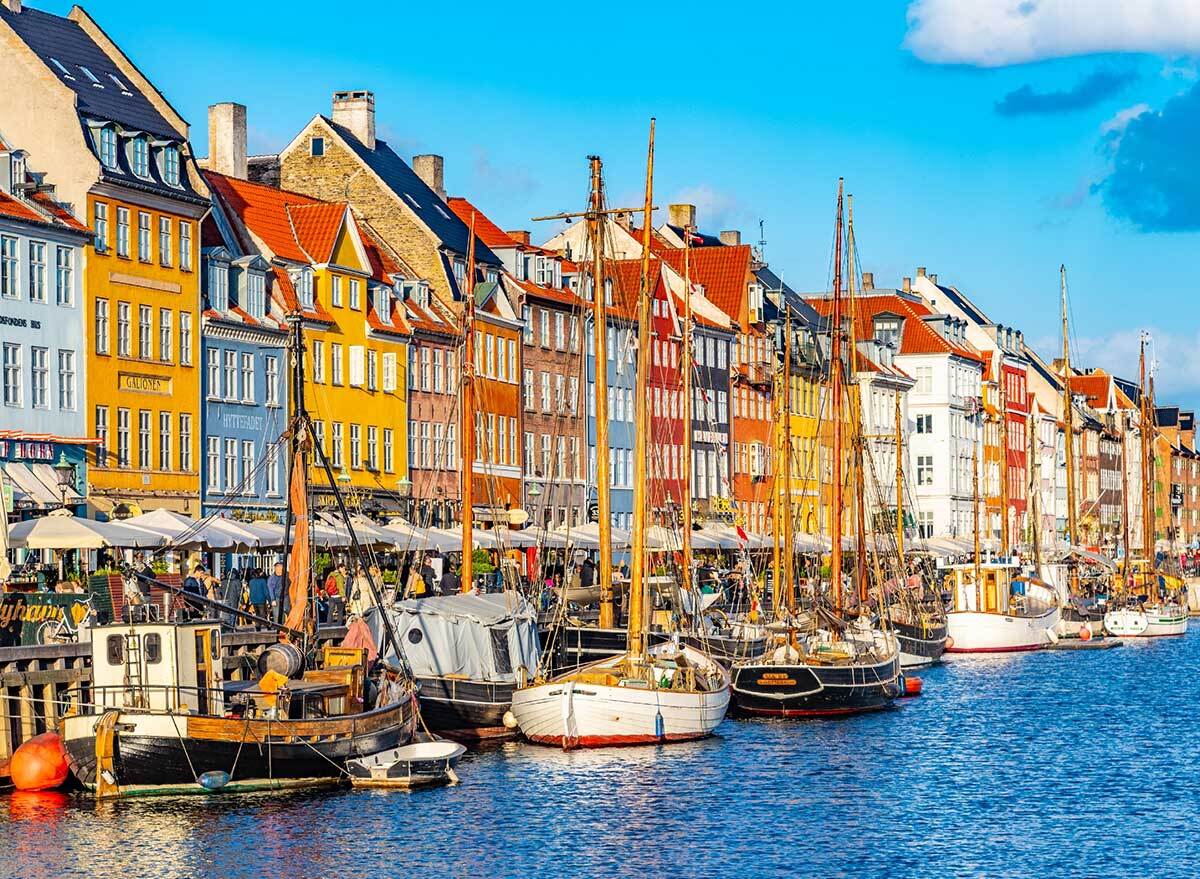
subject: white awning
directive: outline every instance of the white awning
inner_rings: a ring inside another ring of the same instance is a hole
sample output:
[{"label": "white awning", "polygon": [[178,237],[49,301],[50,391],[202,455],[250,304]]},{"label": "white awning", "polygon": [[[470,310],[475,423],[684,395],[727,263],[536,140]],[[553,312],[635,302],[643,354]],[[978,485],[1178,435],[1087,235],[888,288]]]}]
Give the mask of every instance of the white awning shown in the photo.
[{"label": "white awning", "polygon": [[48,506],[58,506],[61,502],[60,496],[36,477],[27,464],[16,462],[8,462],[0,465],[9,481],[14,487],[14,503],[24,502],[43,507]]}]

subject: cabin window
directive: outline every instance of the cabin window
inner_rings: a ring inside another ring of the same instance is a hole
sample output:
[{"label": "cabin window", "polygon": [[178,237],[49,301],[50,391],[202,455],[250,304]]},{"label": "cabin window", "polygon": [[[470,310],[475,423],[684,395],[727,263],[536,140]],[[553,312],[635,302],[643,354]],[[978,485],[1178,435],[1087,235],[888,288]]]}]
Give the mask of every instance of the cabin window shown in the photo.
[{"label": "cabin window", "polygon": [[157,633],[150,633],[145,636],[144,641],[144,653],[147,664],[158,664],[162,660],[161,641],[161,636]]},{"label": "cabin window", "polygon": [[508,674],[512,672],[512,666],[508,643],[507,630],[499,628],[493,628],[489,630],[491,637],[495,664],[498,672]]},{"label": "cabin window", "polygon": [[120,666],[124,664],[124,639],[123,635],[117,634],[112,634],[107,637],[106,642],[106,651],[107,661],[110,666]]},{"label": "cabin window", "polygon": [[407,636],[408,641],[415,645],[420,643],[423,639],[423,632],[417,628],[413,628],[408,631]]}]

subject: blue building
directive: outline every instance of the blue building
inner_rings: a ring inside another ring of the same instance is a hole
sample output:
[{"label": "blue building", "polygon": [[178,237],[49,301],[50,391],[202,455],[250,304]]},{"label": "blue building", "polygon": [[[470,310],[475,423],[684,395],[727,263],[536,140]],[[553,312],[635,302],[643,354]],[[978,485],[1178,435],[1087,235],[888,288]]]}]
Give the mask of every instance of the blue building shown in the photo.
[{"label": "blue building", "polygon": [[27,153],[0,137],[0,470],[4,501],[0,509],[10,506],[19,518],[28,518],[65,504],[81,514],[86,492],[86,417],[85,380],[86,344],[82,302],[83,246],[91,235],[56,198],[45,176],[30,170]]},{"label": "blue building", "polygon": [[234,250],[220,245],[203,248],[202,391],[201,503],[203,515],[217,514],[237,519],[266,519],[282,522],[286,501],[286,443],[280,439],[286,427],[288,408],[287,328],[280,307],[272,308],[272,291],[275,285],[289,282],[284,272],[257,255],[237,255]]}]

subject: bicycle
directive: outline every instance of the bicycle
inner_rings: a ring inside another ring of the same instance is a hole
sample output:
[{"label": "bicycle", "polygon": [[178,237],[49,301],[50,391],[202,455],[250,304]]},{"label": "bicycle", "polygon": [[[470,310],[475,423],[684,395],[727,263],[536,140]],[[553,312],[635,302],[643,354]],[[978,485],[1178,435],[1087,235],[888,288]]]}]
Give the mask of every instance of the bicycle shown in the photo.
[{"label": "bicycle", "polygon": [[43,622],[37,630],[36,640],[39,645],[78,643],[80,631],[89,628],[96,618],[96,611],[90,594],[81,601],[87,609],[77,622],[72,612],[74,605],[62,608],[61,616],[56,619]]}]

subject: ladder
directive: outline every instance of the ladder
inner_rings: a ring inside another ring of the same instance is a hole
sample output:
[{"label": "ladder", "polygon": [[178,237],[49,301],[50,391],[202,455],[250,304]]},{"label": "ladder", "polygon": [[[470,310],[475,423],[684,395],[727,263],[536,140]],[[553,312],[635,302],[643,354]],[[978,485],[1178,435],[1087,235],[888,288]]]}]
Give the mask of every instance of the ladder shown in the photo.
[{"label": "ladder", "polygon": [[142,643],[140,635],[134,633],[129,633],[124,636],[125,645],[124,654],[125,659],[124,668],[125,702],[128,707],[146,707],[146,695],[144,686],[143,671]]}]

